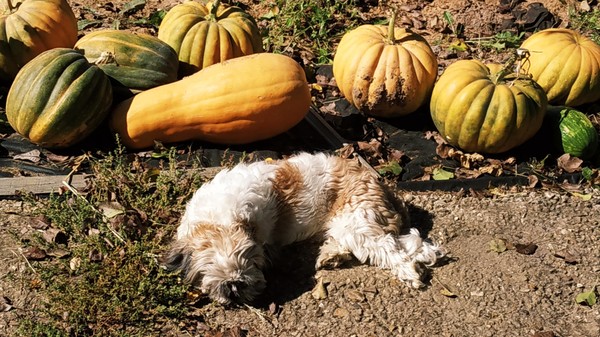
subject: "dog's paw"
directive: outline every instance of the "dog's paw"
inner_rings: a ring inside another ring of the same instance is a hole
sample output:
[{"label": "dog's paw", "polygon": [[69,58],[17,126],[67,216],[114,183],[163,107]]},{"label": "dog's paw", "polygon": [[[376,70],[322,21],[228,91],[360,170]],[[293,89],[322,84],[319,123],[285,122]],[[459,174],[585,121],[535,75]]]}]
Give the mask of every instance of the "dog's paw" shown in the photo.
[{"label": "dog's paw", "polygon": [[352,253],[348,252],[343,254],[337,253],[333,254],[329,253],[324,254],[322,253],[317,260],[316,267],[317,270],[322,269],[334,269],[339,267],[343,265],[349,261],[353,259]]}]

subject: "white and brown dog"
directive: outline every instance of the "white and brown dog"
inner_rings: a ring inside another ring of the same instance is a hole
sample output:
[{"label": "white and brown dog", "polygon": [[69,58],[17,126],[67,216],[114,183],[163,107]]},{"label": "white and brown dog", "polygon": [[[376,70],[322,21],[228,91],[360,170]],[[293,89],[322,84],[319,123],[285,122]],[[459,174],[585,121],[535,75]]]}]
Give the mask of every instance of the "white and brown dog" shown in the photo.
[{"label": "white and brown dog", "polygon": [[357,161],[321,154],[302,153],[286,160],[243,164],[222,171],[198,189],[188,204],[177,232],[177,238],[163,262],[171,269],[181,269],[186,281],[199,288],[212,299],[223,304],[251,302],[266,288],[266,281],[263,273],[267,267],[266,246],[282,246],[317,236],[324,238],[316,264],[317,268],[335,267],[354,256],[361,262],[388,269],[401,280],[416,288],[423,286],[421,276],[424,266],[431,266],[442,254],[440,247],[422,240],[417,230],[413,228],[406,235],[400,235],[400,230],[409,224],[406,207],[376,176]]}]

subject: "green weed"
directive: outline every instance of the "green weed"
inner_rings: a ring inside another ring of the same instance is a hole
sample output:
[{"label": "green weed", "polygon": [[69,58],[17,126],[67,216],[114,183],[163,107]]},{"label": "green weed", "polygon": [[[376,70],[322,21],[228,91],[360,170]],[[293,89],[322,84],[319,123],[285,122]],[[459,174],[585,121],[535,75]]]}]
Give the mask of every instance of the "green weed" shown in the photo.
[{"label": "green weed", "polygon": [[283,53],[299,52],[303,59],[319,64],[331,63],[334,47],[344,33],[358,24],[359,20],[354,2],[350,0],[342,1],[319,0],[317,1],[311,0],[289,1],[277,0],[271,11],[261,18],[269,21],[266,30],[264,42],[268,51]]},{"label": "green weed", "polygon": [[600,9],[595,8],[588,12],[580,12],[571,7],[570,7],[568,12],[571,28],[575,30],[580,31],[588,36],[597,43],[600,43]]},{"label": "green weed", "polygon": [[525,32],[516,33],[509,31],[503,31],[497,33],[491,37],[486,37],[478,38],[467,41],[467,43],[475,44],[485,49],[494,50],[499,52],[508,49],[512,49],[517,48],[521,45]]},{"label": "green weed", "polygon": [[181,283],[177,274],[168,272],[159,265],[158,257],[170,239],[185,203],[202,183],[198,167],[184,169],[177,160],[174,150],[155,167],[135,156],[131,161],[123,149],[119,148],[101,159],[89,159],[95,176],[89,190],[84,193],[73,191],[51,196],[45,200],[36,200],[41,213],[46,216],[52,226],[64,232],[69,242],[61,247],[56,242],[43,248],[49,250],[60,248],[67,251],[66,257],[33,263],[37,272],[36,283],[41,284],[36,290],[43,300],[43,311],[38,315],[23,320],[19,330],[20,336],[141,336],[148,335],[171,320],[184,318],[188,309],[188,286]]}]

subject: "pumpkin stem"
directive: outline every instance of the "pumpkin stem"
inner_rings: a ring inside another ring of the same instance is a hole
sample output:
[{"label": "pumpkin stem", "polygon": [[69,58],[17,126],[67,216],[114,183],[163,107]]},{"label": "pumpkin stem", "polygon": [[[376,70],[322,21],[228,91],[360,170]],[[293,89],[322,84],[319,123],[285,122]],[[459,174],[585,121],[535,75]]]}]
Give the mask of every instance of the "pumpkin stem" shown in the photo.
[{"label": "pumpkin stem", "polygon": [[514,52],[514,54],[510,56],[503,66],[502,69],[497,72],[492,80],[495,84],[499,83],[505,76],[513,72],[514,67],[515,63],[519,58],[518,54]]},{"label": "pumpkin stem", "polygon": [[13,5],[12,0],[7,0],[6,2],[7,8],[8,6],[9,13],[11,13],[20,6],[21,2],[17,2],[17,5]]},{"label": "pumpkin stem", "polygon": [[395,42],[395,23],[397,14],[396,10],[392,10],[392,13],[389,21],[388,28],[388,36],[387,36],[389,44],[394,44]]},{"label": "pumpkin stem", "polygon": [[216,21],[217,17],[217,12],[220,5],[221,0],[214,0],[211,5],[211,7],[209,15],[206,18],[212,21]]}]

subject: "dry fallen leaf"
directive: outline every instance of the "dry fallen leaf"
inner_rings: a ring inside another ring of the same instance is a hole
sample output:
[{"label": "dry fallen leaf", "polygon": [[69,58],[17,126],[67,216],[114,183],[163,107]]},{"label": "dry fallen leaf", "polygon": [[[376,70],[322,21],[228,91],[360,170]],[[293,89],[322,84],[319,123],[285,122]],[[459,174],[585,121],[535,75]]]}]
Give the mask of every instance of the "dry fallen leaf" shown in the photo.
[{"label": "dry fallen leaf", "polygon": [[579,158],[575,157],[571,157],[570,154],[566,153],[562,155],[557,159],[557,163],[558,167],[568,173],[572,173],[577,172],[581,170],[581,166],[583,162],[584,161]]},{"label": "dry fallen leaf", "polygon": [[516,251],[521,254],[527,255],[531,255],[535,253],[538,247],[536,244],[532,243],[524,244],[520,244],[518,243],[514,245]]},{"label": "dry fallen leaf", "polygon": [[33,246],[27,248],[23,250],[23,255],[29,260],[42,260],[46,258],[47,256],[46,251],[38,247]]},{"label": "dry fallen leaf", "polygon": [[311,294],[313,298],[318,300],[325,299],[328,297],[328,293],[322,279],[319,279],[313,290]]},{"label": "dry fallen leaf", "polygon": [[555,257],[563,259],[565,263],[572,264],[576,264],[578,263],[580,259],[580,255],[576,252],[569,250],[564,251],[558,252],[554,254]]},{"label": "dry fallen leaf", "polygon": [[30,161],[34,163],[38,163],[41,159],[41,154],[40,150],[35,149],[37,150],[32,150],[28,152],[15,155],[12,159]]},{"label": "dry fallen leaf", "polygon": [[491,241],[490,240],[489,245],[490,251],[496,252],[497,253],[501,253],[507,250],[506,242],[502,239],[495,239]]},{"label": "dry fallen leaf", "polygon": [[9,298],[4,296],[0,296],[0,312],[5,312],[9,311],[13,309],[12,302]]},{"label": "dry fallen leaf", "polygon": [[40,215],[32,218],[31,217],[29,223],[31,227],[37,230],[45,230],[49,228],[51,223],[49,219],[45,216],[44,215]]}]

